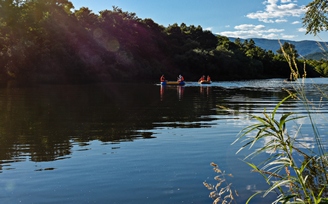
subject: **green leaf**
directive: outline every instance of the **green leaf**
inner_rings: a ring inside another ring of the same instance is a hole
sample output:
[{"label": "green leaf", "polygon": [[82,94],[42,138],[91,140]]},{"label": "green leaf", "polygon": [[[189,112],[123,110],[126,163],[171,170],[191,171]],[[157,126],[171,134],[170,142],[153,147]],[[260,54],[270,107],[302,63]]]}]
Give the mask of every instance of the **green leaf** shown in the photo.
[{"label": "green leaf", "polygon": [[280,180],[282,181],[278,181],[273,184],[264,194],[263,196],[265,197],[268,193],[272,192],[273,190],[277,188],[288,184],[291,183],[291,180]]},{"label": "green leaf", "polygon": [[246,204],[249,204],[250,200],[257,195],[263,192],[259,191],[255,193],[247,199]]},{"label": "green leaf", "polygon": [[281,100],[275,107],[272,113],[272,118],[274,118],[274,117],[276,113],[276,112],[280,106],[282,104],[287,100],[292,97],[292,95],[288,95],[288,96]]}]

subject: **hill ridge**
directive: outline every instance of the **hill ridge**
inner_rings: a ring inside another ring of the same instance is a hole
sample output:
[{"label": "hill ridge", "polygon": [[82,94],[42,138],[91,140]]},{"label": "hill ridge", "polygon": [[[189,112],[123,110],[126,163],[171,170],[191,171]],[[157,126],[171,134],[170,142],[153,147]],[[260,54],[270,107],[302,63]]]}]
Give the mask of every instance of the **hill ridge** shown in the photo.
[{"label": "hill ridge", "polygon": [[[299,55],[305,57],[312,54],[319,53],[323,52],[322,48],[324,48],[324,50],[328,50],[328,42],[320,41],[305,40],[299,41],[286,40],[282,39],[281,40],[277,39],[254,38],[249,38],[245,39],[240,38],[241,41],[253,39],[255,43],[255,45],[264,49],[268,51],[269,50],[273,51],[275,54],[280,47],[279,40],[282,44],[286,42],[293,44],[298,52]],[[230,41],[234,42],[237,38],[229,37],[228,37]]]}]

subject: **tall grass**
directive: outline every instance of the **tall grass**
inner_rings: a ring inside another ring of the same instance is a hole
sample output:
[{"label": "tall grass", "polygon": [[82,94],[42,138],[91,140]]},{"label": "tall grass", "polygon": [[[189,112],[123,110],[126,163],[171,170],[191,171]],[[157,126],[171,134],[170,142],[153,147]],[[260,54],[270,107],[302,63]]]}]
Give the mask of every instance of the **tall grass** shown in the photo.
[{"label": "tall grass", "polygon": [[[251,167],[253,171],[261,174],[268,185],[268,189],[261,192],[257,192],[248,199],[248,204],[254,196],[262,194],[264,197],[270,193],[275,192],[278,198],[272,203],[292,203],[319,204],[328,203],[328,155],[326,151],[313,114],[313,104],[307,99],[304,81],[306,77],[305,62],[304,65],[304,75],[300,77],[296,57],[288,54],[282,49],[284,55],[289,65],[291,71],[290,80],[295,81],[293,90],[285,90],[290,94],[277,104],[271,113],[267,113],[265,109],[261,116],[253,115],[249,115],[254,124],[248,126],[243,129],[233,143],[242,142],[242,147],[236,152],[238,153],[246,148],[254,149],[250,154],[245,157],[244,161]],[[312,137],[316,144],[316,149],[312,149],[307,147],[302,140],[301,133],[302,125],[299,125],[292,134],[287,130],[288,124],[295,122],[302,118],[308,118],[311,124],[313,134]],[[300,100],[305,106],[307,115],[297,115],[291,112],[285,113],[280,116],[276,113],[282,104],[288,100]],[[251,159],[262,154],[268,154],[267,158],[258,164],[253,163]],[[259,148],[255,147],[262,143]]]},{"label": "tall grass", "polygon": [[[240,141],[244,143],[237,153],[241,151],[245,148],[253,148],[255,144],[263,141],[264,145],[256,149],[245,158],[245,162],[256,172],[261,174],[270,187],[262,194],[265,196],[272,192],[278,193],[277,199],[272,203],[305,203],[309,204],[316,203],[324,203],[328,192],[327,183],[327,156],[325,153],[324,147],[320,141],[321,139],[317,132],[317,128],[312,124],[315,140],[319,151],[315,151],[302,145],[302,140],[298,137],[300,133],[300,126],[294,135],[290,135],[286,129],[286,124],[306,116],[296,116],[292,113],[286,113],[276,120],[276,113],[281,104],[292,97],[294,95],[289,95],[276,106],[272,113],[263,112],[263,116],[258,116],[252,115],[250,118],[258,122],[243,129],[239,136],[235,142]],[[267,154],[270,151],[270,157],[258,164],[252,163],[251,159],[263,153]]]},{"label": "tall grass", "polygon": [[229,183],[227,179],[227,175],[229,177],[233,177],[233,175],[232,174],[228,174],[224,171],[220,169],[218,165],[212,162],[211,165],[213,168],[213,170],[217,175],[213,178],[218,182],[214,185],[209,183],[205,181],[203,183],[206,188],[211,191],[209,195],[209,197],[213,199],[213,204],[221,203],[224,204],[236,203],[235,198],[238,194],[236,190],[233,190],[232,185],[232,183]]}]

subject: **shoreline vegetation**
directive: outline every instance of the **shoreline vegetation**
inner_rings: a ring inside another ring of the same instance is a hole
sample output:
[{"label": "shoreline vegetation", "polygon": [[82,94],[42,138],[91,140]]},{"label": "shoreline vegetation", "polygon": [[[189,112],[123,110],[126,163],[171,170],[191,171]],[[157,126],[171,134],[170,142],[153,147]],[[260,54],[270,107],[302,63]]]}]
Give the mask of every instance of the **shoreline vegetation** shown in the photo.
[{"label": "shoreline vegetation", "polygon": [[[265,197],[271,193],[276,194],[276,199],[271,203],[285,203],[324,204],[328,203],[328,174],[327,170],[328,162],[328,155],[326,147],[325,137],[319,132],[316,114],[320,108],[313,105],[312,98],[307,97],[304,81],[307,75],[305,71],[301,77],[300,73],[300,69],[297,65],[295,57],[288,55],[282,46],[283,53],[289,63],[291,73],[290,80],[297,81],[294,85],[292,90],[284,90],[289,94],[277,104],[272,112],[263,111],[262,116],[254,114],[247,115],[249,119],[252,123],[241,130],[236,139],[232,144],[233,146],[238,142],[242,145],[236,153],[237,154],[246,148],[252,150],[243,160],[254,172],[260,174],[268,185],[268,189],[257,191],[249,197],[246,203],[250,203],[255,196],[260,196]],[[224,171],[219,169],[217,164],[212,162],[213,169],[217,174],[214,178],[216,184],[211,184],[205,181],[203,183],[206,188],[211,191],[209,197],[213,199],[213,203],[237,203],[235,198],[239,194],[233,191],[233,184],[228,182],[227,175]],[[282,105],[289,100],[297,100],[306,105],[305,115],[292,112],[284,112],[280,115],[278,112]],[[303,118],[308,118],[311,124],[312,132],[306,137],[313,137],[315,144],[313,147],[307,146],[302,132],[303,126]],[[239,112],[228,107],[218,106],[223,110],[231,112]],[[262,155],[266,155],[264,160],[255,162],[254,158]],[[316,87],[318,92],[322,95],[322,100],[328,98],[326,94]],[[289,125],[293,122],[294,126]]]},{"label": "shoreline vegetation", "polygon": [[[271,112],[264,110],[261,116],[253,114],[249,115],[249,118],[253,123],[242,129],[237,138],[232,144],[239,142],[243,144],[236,153],[238,153],[247,148],[253,151],[244,158],[244,162],[255,172],[260,174],[268,185],[268,189],[262,191],[258,191],[249,197],[246,203],[249,203],[256,196],[260,196],[264,197],[271,193],[277,194],[276,199],[271,203],[283,203],[324,204],[328,203],[328,174],[327,170],[328,162],[328,154],[326,149],[325,138],[319,131],[317,120],[315,115],[320,107],[317,107],[312,104],[312,99],[307,97],[306,90],[304,84],[304,79],[308,77],[305,62],[303,67],[298,65],[297,53],[293,52],[293,48],[280,44],[282,53],[289,65],[290,69],[290,81],[297,81],[292,90],[286,90],[288,96],[281,100]],[[327,30],[327,6],[326,1],[318,0],[310,3],[307,7],[307,13],[302,22],[307,26],[307,33],[312,33],[316,35],[319,31]],[[232,189],[232,184],[225,181],[225,175],[221,170],[217,171],[218,165],[212,162],[215,171],[218,175],[213,178],[217,181],[215,185],[210,184],[205,181],[204,186],[211,191],[209,197],[213,199],[213,203],[236,203]],[[306,106],[304,115],[291,112],[285,112],[279,115],[277,110],[288,100],[298,100]],[[307,136],[312,138],[315,143],[314,147],[309,147],[303,142],[302,125],[302,121],[294,122],[306,117],[310,122],[313,131]],[[267,155],[264,160],[257,162],[253,159],[258,156],[263,154]],[[317,87],[317,92],[321,94],[321,99],[327,99],[327,95]],[[222,109],[231,112],[235,111],[221,106]],[[220,187],[224,180],[226,186]],[[294,126],[287,126],[291,123],[297,124]],[[260,144],[259,148],[255,148],[256,144]],[[322,48],[327,50],[327,46]],[[291,127],[290,131],[287,127]]]},{"label": "shoreline vegetation", "polygon": [[[175,79],[180,73],[189,81],[197,81],[200,75],[210,75],[213,81],[276,78],[288,78],[290,74],[289,66],[281,51],[265,50],[257,46],[252,39],[242,41],[238,38],[232,43],[227,37],[215,35],[199,26],[180,24],[174,24],[167,27],[158,24],[149,18],[141,19],[134,13],[124,11],[120,8],[113,6],[113,10],[104,10],[96,14],[86,7],[74,11],[74,5],[68,0],[42,0],[37,1],[1,1],[0,11],[0,84],[5,84],[10,81],[23,85],[29,85],[35,83],[48,83],[53,84],[74,83],[113,82],[157,82],[163,73],[167,79]],[[308,77],[326,77],[328,67],[325,61],[308,60],[297,58],[296,63],[300,66],[306,65],[306,72]],[[291,53],[298,55],[294,45],[287,43],[282,46],[291,48]]]}]

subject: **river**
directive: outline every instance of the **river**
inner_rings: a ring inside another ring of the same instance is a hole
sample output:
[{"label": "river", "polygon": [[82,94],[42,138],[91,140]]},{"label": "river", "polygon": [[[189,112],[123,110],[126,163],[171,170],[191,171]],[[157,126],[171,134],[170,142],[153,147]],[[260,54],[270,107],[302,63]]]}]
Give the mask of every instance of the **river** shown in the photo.
[{"label": "river", "polygon": [[[215,82],[209,85],[200,85],[195,82],[186,82],[185,86],[162,86],[155,84],[108,83],[83,85],[42,85],[23,88],[15,87],[0,88],[0,203],[22,203],[26,204],[39,203],[118,203],[213,203],[209,195],[210,191],[203,186],[204,181],[216,184],[213,178],[216,174],[210,165],[211,162],[217,163],[221,169],[234,176],[228,178],[233,188],[238,191],[237,203],[244,203],[254,192],[269,188],[261,176],[252,172],[249,166],[242,161],[249,149],[236,154],[242,143],[231,145],[241,130],[252,123],[248,114],[261,115],[264,111],[269,112],[273,110],[277,103],[287,95],[286,90],[293,90],[295,86],[299,86],[298,82],[285,82],[281,79]],[[328,80],[323,78],[306,79],[304,89],[308,98],[314,105],[313,113],[316,117],[319,130],[326,143],[327,139],[326,122],[322,117],[327,116],[327,100],[321,97],[318,87],[326,94],[328,89]],[[288,100],[278,111],[278,115],[287,112],[306,115],[305,105],[298,100]],[[297,122],[302,123],[304,142],[309,148],[316,145],[311,135],[311,124],[306,118]],[[275,199],[277,195],[270,194],[264,198],[256,196],[253,203],[267,203]],[[221,106],[231,109],[231,111],[222,111]],[[260,161],[269,155],[263,155],[256,160]]]}]

